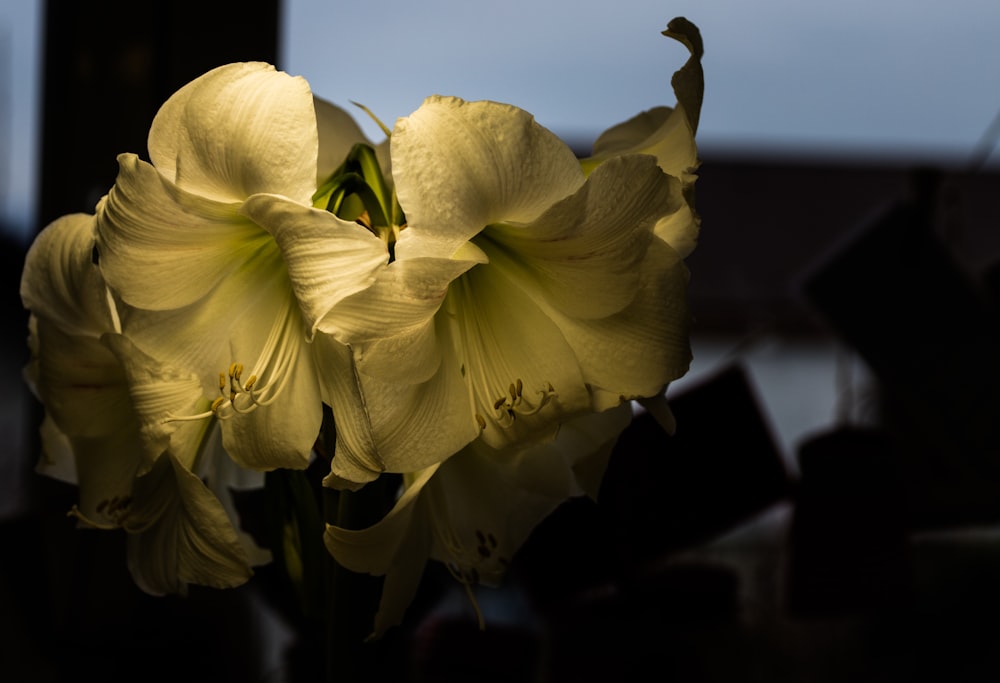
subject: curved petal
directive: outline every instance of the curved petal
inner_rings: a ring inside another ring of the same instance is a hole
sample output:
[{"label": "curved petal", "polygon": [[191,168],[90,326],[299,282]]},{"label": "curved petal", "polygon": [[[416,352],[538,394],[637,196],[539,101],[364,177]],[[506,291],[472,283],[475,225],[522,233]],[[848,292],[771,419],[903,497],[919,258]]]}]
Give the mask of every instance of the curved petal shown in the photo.
[{"label": "curved petal", "polygon": [[522,288],[519,271],[511,271],[492,263],[468,271],[452,285],[438,317],[438,335],[451,357],[445,357],[441,367],[459,369],[467,389],[472,415],[484,427],[482,437],[491,446],[499,448],[528,439],[547,438],[556,428],[559,420],[589,406],[587,390],[576,359],[562,332]]},{"label": "curved petal", "polygon": [[52,321],[65,334],[97,337],[115,328],[103,278],[93,261],[95,217],[83,214],[71,214],[58,219],[45,228],[37,237],[27,253],[20,285],[20,293],[24,306],[37,316]]},{"label": "curved petal", "polygon": [[96,437],[112,434],[134,418],[123,369],[112,353],[96,338],[63,334],[59,327],[43,319],[37,321],[36,389],[49,414],[61,430],[69,437]]},{"label": "curved petal", "polygon": [[328,524],[323,539],[329,552],[341,565],[353,571],[386,576],[379,607],[376,614],[372,637],[379,637],[389,628],[401,622],[406,609],[416,594],[430,550],[431,536],[427,515],[418,513],[419,495],[438,469],[436,465],[417,473],[393,508],[382,520],[371,527],[361,530],[350,530]]},{"label": "curved petal", "polygon": [[151,594],[180,593],[191,583],[217,588],[231,588],[245,583],[252,574],[246,555],[223,507],[203,482],[170,455],[160,459],[152,471],[135,480],[131,505],[123,526],[129,532],[128,565],[134,579],[143,590]]},{"label": "curved petal", "polygon": [[233,459],[243,467],[260,470],[271,470],[281,467],[296,469],[306,468],[322,422],[322,404],[319,384],[313,362],[294,362],[285,381],[289,385],[273,403],[261,406],[245,415],[237,415],[222,421],[223,446]]},{"label": "curved petal", "polygon": [[502,221],[531,222],[555,202],[575,191],[583,183],[583,174],[571,150],[553,134],[536,123],[530,114],[511,106],[488,101],[472,102],[435,96],[427,99],[416,112],[397,121],[391,140],[392,165],[398,199],[407,217],[410,230],[424,232],[428,239],[419,255],[449,256],[462,244],[488,224]]},{"label": "curved petal", "polygon": [[339,167],[355,144],[360,143],[371,144],[360,127],[347,111],[315,96],[314,103],[318,133],[318,158],[316,182],[317,186],[321,184]]},{"label": "curved petal", "polygon": [[409,385],[380,380],[357,373],[348,349],[329,338],[316,336],[326,366],[322,375],[328,381],[325,396],[332,407],[337,425],[337,449],[328,478],[324,482],[328,487],[353,489],[384,472],[412,472],[444,460],[477,436],[479,429],[470,410],[469,401],[458,366],[441,367],[427,382]]},{"label": "curved petal", "polygon": [[124,370],[133,409],[139,424],[139,432],[148,462],[152,462],[169,448],[188,468],[192,467],[204,436],[207,420],[179,421],[168,419],[177,416],[198,414],[207,410],[209,402],[204,398],[200,381],[196,375],[184,372],[159,362],[143,352],[123,335],[107,334],[102,340],[115,356]]},{"label": "curved petal", "polygon": [[77,484],[78,480],[74,454],[69,438],[59,429],[50,415],[45,415],[40,428],[40,435],[42,450],[41,456],[36,464],[35,471],[40,474],[70,484]]},{"label": "curved petal", "polygon": [[[268,470],[278,467],[305,468],[321,422],[321,397],[315,365],[299,309],[294,300],[286,273],[277,263],[251,266],[220,282],[210,296],[190,306],[173,311],[148,311],[122,307],[122,331],[142,350],[162,363],[198,374],[204,398],[224,400],[217,412],[221,418],[224,446],[236,462],[251,469]],[[241,367],[240,378],[226,377],[237,366]]]},{"label": "curved petal", "polygon": [[677,211],[660,219],[654,229],[655,235],[673,248],[681,258],[687,258],[696,246],[701,224],[700,217],[689,202],[685,202],[683,206]]},{"label": "curved petal", "polygon": [[342,301],[338,307],[330,313],[320,326],[321,330],[334,335],[344,343],[354,343],[393,337],[429,325],[445,297],[451,282],[460,275],[476,265],[477,261],[440,258],[411,258],[395,261],[380,271],[372,285],[363,291]]},{"label": "curved petal", "polygon": [[[543,294],[553,306],[568,315],[580,318],[601,318],[620,311],[632,301],[639,282],[639,267],[653,238],[652,228],[662,216],[673,214],[684,205],[680,183],[661,172],[652,157],[631,155],[613,159],[601,165],[578,192],[554,206],[535,221],[523,227],[491,226],[480,243],[494,264],[506,259],[509,268],[523,267],[532,283],[524,289]],[[489,242],[499,243],[500,249],[487,248]]]},{"label": "curved petal", "polygon": [[183,307],[201,298],[236,269],[259,259],[261,252],[276,251],[268,234],[249,220],[238,215],[238,206],[223,204],[193,195],[166,183],[153,167],[130,154],[119,155],[120,171],[115,185],[97,213],[97,235],[101,269],[109,285],[127,304],[151,310],[161,310]]},{"label": "curved petal", "polygon": [[138,437],[137,424],[123,425],[121,430],[96,438],[70,438],[76,462],[79,502],[75,512],[85,525],[92,525],[102,528],[115,528],[121,525],[123,515],[127,513],[129,504],[133,497],[132,485],[139,466],[143,459],[142,449]]},{"label": "curved petal", "polygon": [[594,145],[594,156],[584,162],[586,166],[618,155],[631,154],[649,154],[655,156],[663,171],[686,182],[693,182],[695,177],[693,173],[699,165],[697,146],[687,116],[679,104],[676,108],[660,107],[649,110],[613,127],[601,135]]},{"label": "curved petal", "polygon": [[642,269],[642,282],[632,303],[619,313],[602,319],[588,320],[566,316],[556,309],[548,309],[549,315],[562,332],[579,361],[585,380],[592,389],[593,409],[600,411],[615,406],[623,400],[654,395],[660,392],[667,383],[683,375],[687,369],[691,359],[689,340],[690,314],[687,304],[688,271],[684,264],[667,244],[654,240]]},{"label": "curved petal", "polygon": [[647,153],[656,156],[660,167],[667,173],[689,184],[695,181],[693,173],[699,165],[694,137],[698,126],[704,89],[704,78],[701,63],[703,46],[700,34],[696,26],[684,18],[674,18],[662,34],[683,44],[690,52],[689,60],[672,76],[671,83],[678,105],[672,109],[665,107],[654,108],[613,127],[601,135],[595,143],[592,157],[582,162],[585,169],[592,169],[611,156],[629,153]]},{"label": "curved petal", "polygon": [[303,78],[290,76],[265,63],[250,62],[225,65],[212,70],[184,86],[168,99],[154,118],[148,140],[150,159],[159,172],[183,189],[222,202],[235,202],[259,192],[275,192],[308,205],[316,186],[318,138],[316,116],[311,89]]},{"label": "curved petal", "polygon": [[201,477],[219,501],[228,516],[251,566],[267,565],[273,559],[271,551],[258,545],[252,536],[241,528],[239,515],[233,494],[233,490],[259,489],[264,486],[264,473],[240,467],[223,450],[221,440],[221,432],[216,425],[206,437],[199,463],[198,470],[192,472]]},{"label": "curved petal", "polygon": [[[302,310],[307,327],[314,334],[324,317],[343,299],[370,286],[378,273],[388,262],[388,249],[380,239],[357,223],[344,221],[327,212],[298,204],[284,197],[261,194],[249,198],[240,211],[270,233],[280,249],[298,303]],[[375,326],[370,334],[377,334]]]}]

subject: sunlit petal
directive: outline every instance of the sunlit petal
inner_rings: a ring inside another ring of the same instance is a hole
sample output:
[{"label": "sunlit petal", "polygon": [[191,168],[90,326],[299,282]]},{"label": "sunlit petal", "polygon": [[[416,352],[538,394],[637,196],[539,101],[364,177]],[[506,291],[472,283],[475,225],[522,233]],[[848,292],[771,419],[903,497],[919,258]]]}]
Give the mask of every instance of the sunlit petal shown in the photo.
[{"label": "sunlit petal", "polygon": [[236,202],[258,192],[276,192],[308,205],[316,184],[318,140],[316,116],[312,94],[307,82],[300,77],[292,77],[267,64],[250,62],[225,65],[208,72],[181,88],[161,107],[151,126],[148,142],[150,158],[157,170],[179,187],[221,202]]},{"label": "sunlit petal", "polygon": [[411,116],[398,120],[391,139],[392,166],[398,198],[406,213],[411,230],[424,232],[434,244],[420,244],[424,254],[447,256],[488,224],[499,221],[528,222],[536,218],[555,202],[575,191],[583,183],[583,175],[571,150],[553,134],[536,123],[530,114],[514,107],[493,102],[465,102],[455,98],[431,97]]}]

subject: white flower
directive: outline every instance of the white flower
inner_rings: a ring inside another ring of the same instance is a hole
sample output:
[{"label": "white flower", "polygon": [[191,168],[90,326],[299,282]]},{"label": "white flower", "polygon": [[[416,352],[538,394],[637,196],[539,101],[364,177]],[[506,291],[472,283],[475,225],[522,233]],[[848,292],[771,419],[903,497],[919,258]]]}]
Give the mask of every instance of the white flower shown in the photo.
[{"label": "white flower", "polygon": [[473,589],[476,584],[498,585],[514,555],[537,524],[569,497],[587,494],[595,497],[612,445],[631,418],[630,406],[624,405],[616,409],[575,419],[565,424],[555,440],[531,447],[498,451],[477,440],[446,461],[404,476],[404,489],[394,508],[376,525],[359,531],[328,525],[324,542],[337,561],[351,570],[386,576],[372,636],[377,637],[400,622],[417,589],[429,558],[446,564],[453,576],[465,586],[478,615]]},{"label": "white flower", "polygon": [[256,62],[221,66],[185,86],[163,104],[148,135],[151,165],[130,154],[119,156],[120,172],[115,186],[98,208],[97,227],[100,268],[120,304],[122,331],[138,350],[197,377],[196,397],[207,399],[207,406],[199,412],[160,414],[160,420],[220,420],[225,451],[240,465],[258,470],[305,467],[320,427],[323,400],[350,413],[357,401],[350,365],[337,365],[348,353],[329,338],[310,344],[319,323],[342,299],[368,286],[389,256],[384,243],[361,226],[310,206],[318,177],[330,171],[329,165],[363,137],[355,124],[331,105],[315,102],[306,82]]},{"label": "white flower", "polygon": [[339,302],[340,319],[319,326],[352,346],[380,460],[334,458],[331,485],[349,486],[369,480],[382,471],[413,472],[443,460],[478,436],[494,450],[551,439],[560,423],[580,413],[605,410],[631,398],[653,396],[685,372],[690,358],[686,298],[687,271],[677,252],[653,235],[654,225],[686,207],[680,181],[663,173],[651,155],[621,155],[603,162],[587,179],[569,148],[521,109],[492,102],[466,102],[455,98],[431,97],[412,115],[398,121],[391,137],[392,177],[406,224],[394,246],[396,259],[381,271],[373,286]]},{"label": "white flower", "polygon": [[[157,418],[163,411],[200,409],[190,398],[190,387],[198,381],[144,355],[118,333],[118,322],[106,286],[92,258],[94,242],[94,217],[77,214],[58,219],[38,236],[27,256],[21,287],[23,303],[31,312],[32,361],[27,370],[29,380],[48,411],[43,426],[44,455],[39,470],[54,473],[79,484],[80,498],[74,514],[86,524],[103,528],[124,528],[128,533],[129,567],[137,583],[150,593],[179,592],[190,582],[223,588],[242,584],[251,574],[250,565],[265,558],[248,537],[238,535],[223,505],[196,473],[211,462],[213,441],[202,423],[163,423]],[[216,480],[221,489],[228,482]]]}]

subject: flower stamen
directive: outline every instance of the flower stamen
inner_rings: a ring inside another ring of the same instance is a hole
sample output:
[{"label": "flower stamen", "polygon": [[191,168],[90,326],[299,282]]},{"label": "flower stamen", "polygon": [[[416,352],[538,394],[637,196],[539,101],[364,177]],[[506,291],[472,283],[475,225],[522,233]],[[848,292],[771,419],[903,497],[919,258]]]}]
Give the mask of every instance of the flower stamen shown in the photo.
[{"label": "flower stamen", "polygon": [[[220,372],[218,378],[218,395],[212,402],[208,410],[195,415],[183,416],[168,416],[167,421],[189,421],[214,417],[221,420],[229,419],[237,415],[245,415],[276,401],[287,385],[290,372],[298,357],[300,346],[297,342],[301,333],[296,326],[301,322],[294,314],[291,300],[284,302],[282,310],[276,318],[255,364],[254,370],[244,383],[245,364],[233,361],[226,372]],[[265,376],[271,381],[261,384],[261,378]]]},{"label": "flower stamen", "polygon": [[508,428],[512,426],[518,416],[530,416],[536,414],[558,396],[551,383],[545,381],[545,388],[535,392],[539,397],[536,404],[524,397],[524,382],[520,378],[508,385],[507,395],[499,396],[493,403],[493,408],[497,415],[497,419],[501,426]]}]

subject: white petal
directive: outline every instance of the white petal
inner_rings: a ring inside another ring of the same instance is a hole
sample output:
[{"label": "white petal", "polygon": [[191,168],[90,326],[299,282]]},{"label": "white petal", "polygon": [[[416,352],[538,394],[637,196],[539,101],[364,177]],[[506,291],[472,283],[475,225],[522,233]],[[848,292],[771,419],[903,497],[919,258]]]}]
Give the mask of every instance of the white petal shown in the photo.
[{"label": "white petal", "polygon": [[644,112],[605,131],[594,144],[594,160],[603,160],[618,155],[640,153],[654,155],[663,171],[686,182],[694,182],[693,172],[699,165],[698,154],[693,132],[682,107],[678,104],[677,108],[659,107]]},{"label": "white petal", "polygon": [[151,126],[148,142],[150,157],[154,165],[170,181],[191,192],[223,202],[239,201],[255,193],[271,192],[285,195],[307,205],[316,186],[318,137],[313,97],[306,80],[275,71],[273,66],[261,63],[237,63],[218,67],[184,86],[161,107]]},{"label": "white petal", "polygon": [[393,337],[406,332],[416,333],[416,329],[429,325],[447,293],[450,282],[477,264],[472,260],[455,260],[444,258],[410,258],[405,260],[397,260],[379,272],[372,286],[345,300],[322,322],[320,329],[336,336],[344,343],[354,343]]},{"label": "white petal", "polygon": [[651,157],[632,155],[613,159],[601,165],[578,192],[554,206],[535,221],[523,227],[491,226],[478,241],[492,262],[525,270],[526,291],[540,289],[551,305],[568,315],[581,318],[601,318],[620,311],[631,302],[639,282],[639,267],[653,238],[653,227],[661,217],[671,215],[684,206],[680,183],[660,171]]},{"label": "white petal", "polygon": [[566,316],[556,309],[548,309],[548,313],[562,332],[579,360],[585,379],[593,391],[593,409],[602,410],[615,406],[623,400],[657,394],[669,382],[683,375],[687,370],[691,357],[689,341],[690,313],[687,303],[688,271],[678,255],[663,242],[653,241],[642,269],[642,279],[633,302],[623,311],[603,319],[589,320]]},{"label": "white petal", "polygon": [[[438,335],[450,356],[444,358],[443,367],[458,368],[466,384],[473,414],[482,417],[486,425],[481,438],[497,449],[527,439],[545,438],[554,431],[559,420],[590,405],[587,390],[576,359],[562,332],[522,289],[521,272],[508,270],[492,263],[471,269],[452,285],[439,317]],[[510,396],[519,383],[521,387],[520,399]]]},{"label": "white petal", "polygon": [[123,335],[109,334],[101,340],[112,351],[124,370],[133,409],[138,420],[141,439],[149,463],[170,448],[186,467],[192,467],[201,444],[208,421],[177,421],[170,418],[201,413],[207,409],[209,402],[203,395],[201,384],[197,376],[162,363],[144,353]]},{"label": "white petal", "polygon": [[316,336],[325,362],[323,376],[328,381],[325,397],[332,407],[337,427],[337,451],[332,463],[331,473],[324,483],[335,488],[355,488],[384,472],[411,472],[444,460],[478,435],[478,427],[470,410],[467,394],[458,367],[443,368],[425,383],[411,385],[379,380],[357,374],[348,349],[328,338]]},{"label": "white petal", "polygon": [[229,588],[243,584],[252,575],[246,555],[223,507],[201,480],[177,462],[175,458],[168,456],[160,459],[153,470],[135,481],[131,509],[124,525],[129,534],[128,565],[135,581],[145,591],[154,594],[182,592],[189,583],[218,588]]},{"label": "white petal", "polygon": [[697,244],[701,221],[700,217],[695,211],[691,203],[686,202],[679,210],[661,219],[657,224],[654,230],[655,234],[673,248],[681,258],[686,258],[693,251]]},{"label": "white petal", "polygon": [[96,338],[63,334],[59,327],[44,320],[37,320],[37,390],[48,412],[61,430],[71,437],[95,437],[107,435],[120,429],[122,424],[131,422],[134,418],[123,370],[114,355]]},{"label": "white petal", "polygon": [[98,337],[105,332],[113,331],[113,322],[103,278],[93,260],[95,218],[84,214],[71,214],[58,219],[44,229],[37,237],[27,253],[20,288],[23,304],[37,316],[51,321],[66,334]]},{"label": "white petal", "polygon": [[322,405],[320,388],[315,366],[307,356],[308,350],[302,342],[295,342],[303,345],[302,355],[294,360],[286,378],[287,386],[272,403],[260,407],[244,415],[237,415],[222,421],[223,446],[237,463],[244,467],[261,470],[272,470],[280,467],[304,469],[307,465],[322,423]]},{"label": "white petal", "polygon": [[79,511],[86,520],[102,526],[120,526],[121,514],[126,509],[131,498],[133,480],[139,467],[144,464],[143,452],[138,436],[138,425],[133,422],[124,424],[117,430],[101,437],[76,437],[70,439],[74,453],[79,491]]},{"label": "white petal", "polygon": [[583,174],[571,150],[554,135],[536,123],[530,114],[514,107],[493,102],[465,102],[456,98],[431,97],[413,114],[398,121],[391,137],[392,165],[398,199],[405,213],[411,230],[424,232],[435,244],[426,243],[425,255],[447,256],[488,224],[501,221],[528,222],[535,219],[552,204],[575,191],[583,183]]},{"label": "white petal", "polygon": [[324,541],[328,550],[338,563],[353,571],[386,576],[379,607],[375,617],[373,637],[379,637],[389,628],[400,623],[407,608],[416,594],[429,555],[431,542],[427,516],[418,504],[420,494],[437,469],[434,465],[418,474],[392,509],[382,520],[371,527],[361,530],[350,530],[327,524]]},{"label": "white petal", "polygon": [[46,415],[43,419],[40,430],[42,453],[35,467],[37,473],[71,484],[77,484],[77,477],[75,459],[71,444],[68,438],[58,427],[50,415]]},{"label": "white petal", "polygon": [[388,250],[380,239],[356,223],[344,221],[328,212],[297,204],[283,197],[272,195],[255,195],[246,202],[241,211],[272,235],[280,250],[297,300],[309,329],[314,333],[321,321],[341,300],[368,287],[388,261]]},{"label": "white petal", "polygon": [[250,221],[237,214],[238,205],[222,204],[187,193],[166,183],[153,167],[132,155],[120,155],[120,169],[116,184],[98,211],[97,228],[101,269],[110,286],[130,305],[152,310],[159,310],[182,307],[200,299],[236,270],[277,252],[269,235]]}]

